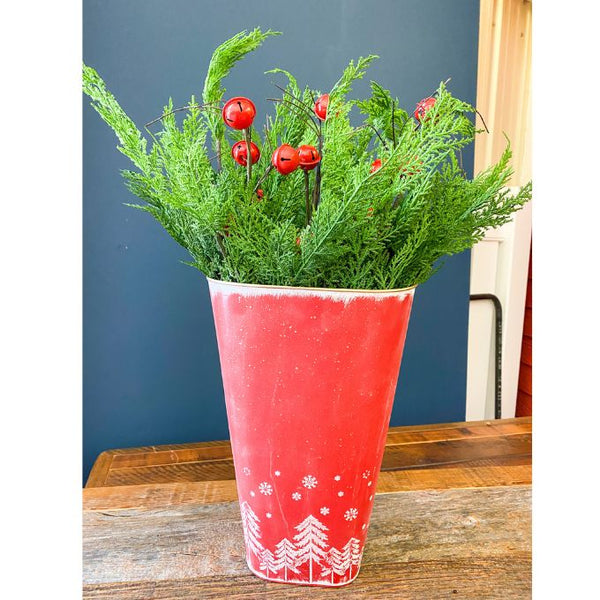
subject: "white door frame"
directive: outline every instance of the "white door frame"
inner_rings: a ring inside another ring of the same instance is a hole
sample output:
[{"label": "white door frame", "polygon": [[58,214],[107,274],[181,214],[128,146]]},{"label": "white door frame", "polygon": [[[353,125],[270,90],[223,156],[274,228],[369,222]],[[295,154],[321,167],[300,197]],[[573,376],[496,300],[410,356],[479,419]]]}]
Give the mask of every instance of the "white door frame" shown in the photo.
[{"label": "white door frame", "polygon": [[[500,228],[489,231],[484,239],[472,249],[470,288],[471,294],[491,293],[498,297],[502,306],[503,320],[502,351],[502,418],[515,417],[528,274],[532,207],[530,201],[523,209],[516,213],[512,221]],[[495,327],[494,310],[492,302],[471,301],[469,313],[466,420],[494,419],[495,381]],[[519,188],[511,188],[513,194]]]}]

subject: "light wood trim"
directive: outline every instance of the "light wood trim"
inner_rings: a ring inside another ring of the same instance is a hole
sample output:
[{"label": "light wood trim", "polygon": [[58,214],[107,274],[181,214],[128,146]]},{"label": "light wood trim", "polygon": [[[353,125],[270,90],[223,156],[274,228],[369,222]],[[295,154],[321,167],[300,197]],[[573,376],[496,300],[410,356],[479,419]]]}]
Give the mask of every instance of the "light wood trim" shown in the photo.
[{"label": "light wood trim", "polygon": [[513,153],[512,162],[515,172],[510,185],[521,186],[531,179],[531,85],[532,3],[525,0],[481,0],[480,7],[479,50],[477,96],[477,108],[483,116],[490,131],[489,135],[484,133],[478,136],[475,145],[475,172],[478,173],[498,160],[506,145],[504,133],[509,137]]},{"label": "light wood trim", "polygon": [[[84,488],[83,493],[83,511],[109,511],[146,510],[191,504],[211,504],[237,501],[236,485],[234,480],[214,481],[154,484],[91,488]],[[431,490],[530,485],[532,480],[531,460],[515,458],[497,466],[491,461],[481,460],[480,464],[464,466],[460,465],[434,469],[413,469],[406,471],[381,472],[377,483],[376,494],[410,492],[422,490]]]}]

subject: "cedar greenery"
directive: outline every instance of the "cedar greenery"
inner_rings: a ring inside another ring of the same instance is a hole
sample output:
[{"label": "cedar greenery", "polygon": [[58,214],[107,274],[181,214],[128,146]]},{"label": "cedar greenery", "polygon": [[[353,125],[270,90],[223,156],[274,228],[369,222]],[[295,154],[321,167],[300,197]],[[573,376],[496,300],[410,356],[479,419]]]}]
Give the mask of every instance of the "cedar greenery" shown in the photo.
[{"label": "cedar greenery", "polygon": [[[241,32],[215,49],[204,85],[202,106],[192,97],[182,124],[178,126],[171,99],[159,121],[163,129],[154,133],[150,125],[146,127],[150,144],[119,105],[94,68],[83,66],[83,89],[102,118],[111,126],[120,141],[119,150],[130,159],[138,170],[122,172],[128,188],[145,203],[134,207],[151,213],[193,257],[191,264],[212,278],[245,283],[357,289],[395,289],[420,284],[432,275],[441,256],[462,252],[480,240],[488,228],[502,225],[531,198],[530,182],[513,197],[505,190],[511,175],[509,145],[498,163],[469,181],[461,166],[461,150],[475,138],[474,108],[452,96],[443,83],[436,91],[436,102],[420,124],[399,107],[399,100],[373,81],[370,99],[357,101],[346,98],[355,80],[362,78],[374,55],[351,62],[331,91],[327,120],[320,124],[304,106],[312,107],[320,92],[300,87],[290,72],[273,69],[287,79],[283,94],[275,105],[274,116],[268,116],[261,140],[254,129],[252,139],[261,149],[261,159],[253,166],[251,182],[246,182],[246,169],[233,162],[228,145],[242,139],[242,132],[226,129],[219,113],[225,91],[221,82],[236,62],[277,32],[256,30]],[[273,172],[265,177],[273,150],[281,143],[319,145],[319,131],[322,135],[322,160],[317,175],[311,173],[311,186],[320,177],[320,193],[313,197],[311,214],[307,216],[303,172],[299,169],[286,177]],[[355,107],[364,118],[362,126],[352,127],[348,115]],[[376,157],[382,160],[382,168],[371,174],[370,167]],[[260,186],[265,198],[259,201],[255,191]]]}]

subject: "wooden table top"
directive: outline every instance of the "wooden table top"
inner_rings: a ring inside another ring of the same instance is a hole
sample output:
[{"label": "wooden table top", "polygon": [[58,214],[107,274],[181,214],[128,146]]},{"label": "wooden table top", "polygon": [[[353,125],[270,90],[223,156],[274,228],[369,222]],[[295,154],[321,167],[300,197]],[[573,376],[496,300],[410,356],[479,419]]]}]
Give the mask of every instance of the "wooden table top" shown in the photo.
[{"label": "wooden table top", "polygon": [[503,420],[390,428],[360,574],[349,586],[332,589],[269,583],[251,574],[245,565],[243,536],[237,499],[230,445],[225,441],[112,450],[100,454],[83,491],[83,562],[84,598],[120,600],[304,598],[368,599],[391,598],[428,600],[447,598],[531,598],[531,418]]}]

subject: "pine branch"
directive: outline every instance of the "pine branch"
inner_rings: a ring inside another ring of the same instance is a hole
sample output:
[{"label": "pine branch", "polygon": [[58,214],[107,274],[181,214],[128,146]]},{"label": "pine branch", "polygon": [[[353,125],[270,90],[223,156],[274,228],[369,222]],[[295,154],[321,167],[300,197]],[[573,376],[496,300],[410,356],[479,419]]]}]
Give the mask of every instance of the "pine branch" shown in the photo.
[{"label": "pine branch", "polygon": [[[444,256],[464,251],[482,238],[487,229],[505,224],[532,196],[530,182],[513,195],[507,190],[512,173],[510,144],[497,163],[470,180],[461,167],[462,150],[475,139],[475,108],[452,96],[443,82],[437,87],[435,103],[418,124],[401,108],[398,99],[375,82],[371,82],[371,96],[365,100],[346,100],[354,81],[363,77],[375,55],[352,61],[331,90],[327,119],[316,126],[312,108],[319,91],[301,87],[291,74],[278,68],[268,72],[286,75],[287,83],[275,105],[275,115],[267,117],[262,139],[256,126],[251,137],[262,152],[259,161],[250,168],[238,165],[231,156],[230,144],[245,138],[243,132],[226,131],[218,109],[225,92],[221,81],[238,61],[276,32],[241,32],[217,48],[211,60],[204,86],[202,106],[192,96],[182,120],[170,100],[158,121],[160,130],[147,130],[146,139],[116,101],[94,68],[83,65],[83,88],[95,109],[117,135],[120,150],[138,169],[122,171],[127,187],[143,204],[128,204],[151,214],[193,258],[187,263],[216,279],[262,284],[371,289],[405,288],[426,281],[438,269]],[[322,157],[313,177],[312,194],[306,182],[311,178],[300,169],[284,177],[271,167],[271,152],[283,142],[296,147],[305,144],[317,146]],[[349,112],[356,105],[365,120],[356,127],[350,121]],[[206,149],[210,134],[216,156]],[[371,167],[375,159],[381,161],[379,170]]]},{"label": "pine branch", "polygon": [[[249,53],[257,49],[267,37],[279,35],[281,33],[269,30],[263,33],[260,28],[256,28],[250,32],[244,31],[237,34],[219,46],[214,52],[209,64],[204,84],[202,97],[204,105],[216,105],[222,102],[226,90],[222,83],[236,63]],[[209,110],[206,114],[206,120],[215,142],[219,140],[223,143],[225,132],[225,128],[219,112]]]}]

